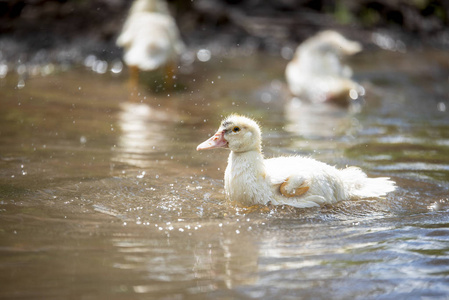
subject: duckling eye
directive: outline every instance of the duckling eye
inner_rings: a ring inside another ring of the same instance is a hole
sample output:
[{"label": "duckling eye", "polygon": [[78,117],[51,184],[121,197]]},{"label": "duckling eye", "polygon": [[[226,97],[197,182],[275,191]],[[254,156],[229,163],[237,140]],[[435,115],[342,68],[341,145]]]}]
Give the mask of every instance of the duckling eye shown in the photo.
[{"label": "duckling eye", "polygon": [[234,132],[239,132],[240,130],[240,128],[236,126],[237,127],[235,127],[231,130]]}]

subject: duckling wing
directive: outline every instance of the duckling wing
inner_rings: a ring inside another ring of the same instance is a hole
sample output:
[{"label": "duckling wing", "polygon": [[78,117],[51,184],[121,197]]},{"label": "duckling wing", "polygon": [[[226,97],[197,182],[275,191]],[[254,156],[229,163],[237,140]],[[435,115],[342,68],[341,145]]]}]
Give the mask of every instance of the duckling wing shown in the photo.
[{"label": "duckling wing", "polygon": [[293,175],[305,175],[310,173],[310,161],[318,162],[312,159],[298,156],[293,156],[289,157],[279,157],[267,159],[264,160],[265,168],[267,173],[270,177],[272,184],[280,184],[286,181],[287,178]]},{"label": "duckling wing", "polygon": [[303,208],[306,207],[316,207],[328,203],[332,203],[336,201],[335,188],[330,178],[336,170],[332,167],[311,158],[296,156],[294,157],[280,157],[265,160],[265,166],[266,170],[274,189],[279,191],[279,196],[276,201],[280,204],[286,204],[291,206]]},{"label": "duckling wing", "polygon": [[[309,189],[310,184],[309,180],[311,167],[307,166],[310,164],[310,160],[302,157],[279,157],[265,160],[265,165],[267,173],[268,174],[273,185],[279,185],[280,191],[281,194],[286,197],[297,197],[306,193]],[[313,159],[312,162],[316,162]]]}]

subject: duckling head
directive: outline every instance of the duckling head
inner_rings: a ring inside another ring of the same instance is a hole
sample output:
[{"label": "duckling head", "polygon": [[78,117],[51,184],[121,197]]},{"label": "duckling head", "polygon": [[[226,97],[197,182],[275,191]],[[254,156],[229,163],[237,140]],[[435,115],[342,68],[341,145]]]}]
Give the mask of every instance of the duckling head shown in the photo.
[{"label": "duckling head", "polygon": [[327,30],[319,33],[315,38],[316,44],[318,49],[325,52],[334,52],[341,55],[347,55],[345,56],[353,55],[361,51],[362,47],[360,43],[355,41],[348,40],[344,36],[337,32],[332,30]]},{"label": "duckling head", "polygon": [[334,54],[338,56],[348,56],[356,54],[362,50],[362,45],[358,42],[349,40],[339,33],[335,31],[331,30],[325,30],[309,38],[300,45],[298,47],[295,53],[295,58],[301,57],[306,54],[317,56],[323,56],[329,53]]},{"label": "duckling head", "polygon": [[257,151],[261,152],[261,133],[260,128],[256,121],[246,117],[238,115],[232,115],[223,120],[218,130],[215,135],[199,145],[198,144],[197,151],[216,148],[227,148],[234,152],[240,152]]}]

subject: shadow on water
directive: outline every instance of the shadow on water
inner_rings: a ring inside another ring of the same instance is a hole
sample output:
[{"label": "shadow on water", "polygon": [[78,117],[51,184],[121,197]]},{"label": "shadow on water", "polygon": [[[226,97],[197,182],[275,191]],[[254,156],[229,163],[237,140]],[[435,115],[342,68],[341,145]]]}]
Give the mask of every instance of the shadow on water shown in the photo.
[{"label": "shadow on water", "polygon": [[[354,58],[354,71],[367,89],[366,103],[359,111],[329,106],[316,106],[290,99],[283,80],[284,60],[259,54],[248,57],[214,58],[208,63],[196,63],[192,72],[179,75],[180,90],[152,93],[142,84],[137,103],[128,102],[126,74],[95,74],[80,68],[45,76],[30,77],[20,89],[14,74],[1,79],[0,144],[0,236],[0,279],[4,284],[0,296],[7,298],[31,297],[35,298],[88,297],[120,299],[139,299],[143,296],[174,299],[283,298],[308,298],[443,297],[449,293],[447,285],[449,237],[448,198],[449,179],[447,99],[449,68],[439,61],[444,54],[432,51],[403,54],[388,52],[365,53]],[[198,153],[195,146],[215,131],[223,116],[233,111],[258,118],[263,128],[265,156],[293,154],[308,155],[336,166],[359,165],[372,176],[392,176],[399,188],[384,199],[363,199],[315,209],[297,209],[286,207],[259,208],[249,211],[229,205],[225,198],[222,179],[227,157],[226,150]]]}]

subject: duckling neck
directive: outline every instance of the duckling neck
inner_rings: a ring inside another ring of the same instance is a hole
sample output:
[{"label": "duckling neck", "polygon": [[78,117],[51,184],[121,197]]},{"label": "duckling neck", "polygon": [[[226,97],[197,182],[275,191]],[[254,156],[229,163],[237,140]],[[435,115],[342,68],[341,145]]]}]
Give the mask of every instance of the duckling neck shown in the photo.
[{"label": "duckling neck", "polygon": [[237,173],[250,172],[265,172],[264,158],[261,152],[257,150],[252,150],[254,151],[238,152],[231,151],[230,155],[228,159],[228,166],[232,163],[233,168]]},{"label": "duckling neck", "polygon": [[266,174],[263,155],[259,150],[253,150],[255,151],[239,152],[231,151],[228,160],[228,165],[225,174],[225,187],[226,193],[231,201],[240,203],[244,205],[265,204],[270,201],[270,196],[271,191],[266,179]]}]

